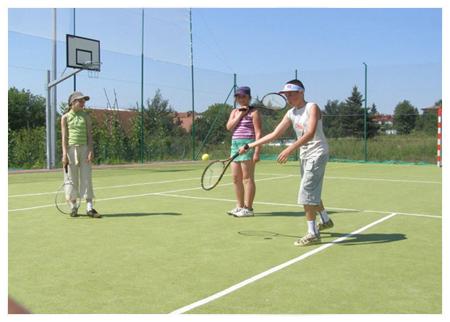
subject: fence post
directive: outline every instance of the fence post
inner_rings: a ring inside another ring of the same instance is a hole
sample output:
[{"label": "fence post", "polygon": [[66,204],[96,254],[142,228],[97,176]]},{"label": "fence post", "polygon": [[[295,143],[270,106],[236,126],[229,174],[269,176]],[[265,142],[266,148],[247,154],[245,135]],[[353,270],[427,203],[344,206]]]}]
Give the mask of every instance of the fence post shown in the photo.
[{"label": "fence post", "polygon": [[368,156],[367,137],[367,64],[365,63],[363,63],[365,68],[365,89],[364,108],[364,161],[367,162],[368,160]]},{"label": "fence post", "polygon": [[438,107],[437,113],[438,117],[437,134],[437,165],[438,167],[442,167],[442,153],[441,155],[442,147],[442,105]]}]

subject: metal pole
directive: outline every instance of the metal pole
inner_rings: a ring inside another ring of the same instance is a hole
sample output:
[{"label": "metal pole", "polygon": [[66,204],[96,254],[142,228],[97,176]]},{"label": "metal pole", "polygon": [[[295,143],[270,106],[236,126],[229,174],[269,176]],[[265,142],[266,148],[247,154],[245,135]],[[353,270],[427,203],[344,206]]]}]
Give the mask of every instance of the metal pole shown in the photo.
[{"label": "metal pole", "polygon": [[367,163],[368,159],[368,155],[367,138],[367,64],[365,63],[363,63],[365,68],[365,89],[364,108],[364,159]]},{"label": "metal pole", "polygon": [[[56,151],[56,117],[57,95],[57,88],[56,86],[52,88],[52,95],[51,118],[50,120],[51,124],[51,131],[50,135],[51,139],[51,167],[53,168],[55,167]],[[57,76],[57,10],[55,7],[53,10],[53,43],[52,66],[52,80],[56,80]]]},{"label": "metal pole", "polygon": [[142,164],[144,161],[144,9],[142,9],[142,24],[141,36],[142,34],[141,45],[141,110],[140,137],[140,160]]},{"label": "metal pole", "polygon": [[190,32],[190,48],[191,70],[191,85],[192,107],[192,126],[191,130],[192,138],[192,160],[195,160],[195,122],[194,124],[195,119],[194,115],[195,111],[194,90],[194,73],[193,52],[193,43],[192,22],[192,8],[189,9]]},{"label": "metal pole", "polygon": [[[235,97],[237,85],[237,77],[236,73],[232,74],[234,75],[234,86],[233,84],[234,96],[232,97]],[[234,99],[233,103],[233,107],[236,108],[236,100]]]},{"label": "metal pole", "polygon": [[[73,8],[73,35],[76,35],[76,8]],[[73,90],[76,91],[77,87],[77,82],[76,75],[74,75],[73,84]]]},{"label": "metal pole", "polygon": [[298,72],[296,68],[295,70],[295,80],[299,79],[298,78]]},{"label": "metal pole", "polygon": [[51,98],[50,87],[48,87],[48,85],[50,81],[50,70],[47,70],[46,81],[46,94],[47,92],[46,99],[46,159],[47,169],[51,169],[51,142],[50,138],[51,132],[50,116],[51,104],[50,100]]}]

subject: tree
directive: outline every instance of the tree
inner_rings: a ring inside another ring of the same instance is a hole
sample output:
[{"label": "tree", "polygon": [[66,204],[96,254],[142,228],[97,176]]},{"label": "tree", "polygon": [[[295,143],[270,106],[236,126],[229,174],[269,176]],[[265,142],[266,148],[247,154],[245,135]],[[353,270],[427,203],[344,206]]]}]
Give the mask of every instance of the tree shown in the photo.
[{"label": "tree", "polygon": [[352,136],[360,138],[363,137],[364,125],[364,109],[362,108],[362,104],[363,100],[362,95],[358,90],[357,86],[354,86],[351,94],[342,105],[340,109],[342,128],[343,135],[347,137]]},{"label": "tree", "polygon": [[[147,99],[146,106],[143,113],[144,133],[144,153],[147,159],[163,159],[169,157],[181,158],[185,155],[186,146],[189,141],[185,131],[179,126],[180,124],[174,121],[176,113],[170,105],[168,100],[164,99],[159,88],[152,99]],[[130,148],[136,153],[135,157],[138,157],[140,149],[141,131],[141,115],[140,113],[134,118],[130,140]]]},{"label": "tree", "polygon": [[418,111],[408,100],[404,100],[397,105],[394,112],[394,122],[393,120],[394,128],[397,130],[398,134],[409,134],[415,128],[416,122],[418,118]]},{"label": "tree", "polygon": [[374,121],[374,119],[378,113],[375,103],[373,103],[367,115],[367,138],[371,138],[375,136],[379,133],[380,127],[378,123]]},{"label": "tree", "polygon": [[202,142],[207,138],[206,144],[216,144],[231,140],[231,132],[226,130],[226,125],[233,106],[226,104],[214,104],[209,106],[206,111],[202,113],[201,117],[195,120],[195,137],[198,141]]},{"label": "tree", "polygon": [[45,113],[46,106],[44,97],[32,94],[29,90],[23,89],[19,91],[15,86],[8,89],[8,126],[12,131],[24,128],[34,128],[42,126],[45,126],[45,122],[46,118]]},{"label": "tree", "polygon": [[326,136],[332,138],[336,138],[344,136],[343,133],[341,120],[340,115],[343,103],[341,103],[337,100],[328,100],[324,107],[323,116],[323,125],[324,131]]}]

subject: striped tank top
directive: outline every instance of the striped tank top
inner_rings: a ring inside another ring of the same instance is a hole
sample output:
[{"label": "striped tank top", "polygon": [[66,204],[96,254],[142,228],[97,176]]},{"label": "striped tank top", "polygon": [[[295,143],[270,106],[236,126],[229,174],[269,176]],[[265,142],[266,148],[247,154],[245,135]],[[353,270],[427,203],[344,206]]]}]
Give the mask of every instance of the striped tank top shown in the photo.
[{"label": "striped tank top", "polygon": [[255,137],[255,131],[253,123],[253,111],[251,111],[245,115],[239,122],[235,128],[233,132],[232,139],[254,139]]}]

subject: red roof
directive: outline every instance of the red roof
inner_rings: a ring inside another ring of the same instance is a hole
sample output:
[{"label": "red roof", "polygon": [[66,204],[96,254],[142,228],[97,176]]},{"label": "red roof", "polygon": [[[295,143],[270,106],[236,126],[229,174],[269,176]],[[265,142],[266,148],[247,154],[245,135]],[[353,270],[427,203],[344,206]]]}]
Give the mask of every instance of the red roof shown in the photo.
[{"label": "red roof", "polygon": [[387,122],[392,122],[393,120],[393,115],[385,114],[378,114],[374,116],[373,121],[378,122],[384,123]]},{"label": "red roof", "polygon": [[[133,110],[113,110],[101,108],[89,108],[90,112],[93,118],[99,123],[103,124],[108,116],[112,116],[114,112],[117,113],[120,122],[124,129],[127,134],[129,134],[132,127],[134,118],[139,115],[139,111]],[[174,123],[179,123],[182,128],[189,132],[192,126],[192,112],[174,112]],[[199,118],[199,113],[194,114],[195,119]]]},{"label": "red roof", "polygon": [[90,108],[90,113],[93,118],[99,123],[104,124],[108,116],[112,116],[114,112],[118,114],[119,121],[127,134],[129,134],[132,127],[134,117],[138,116],[138,112],[133,110],[115,110],[96,108]]}]

